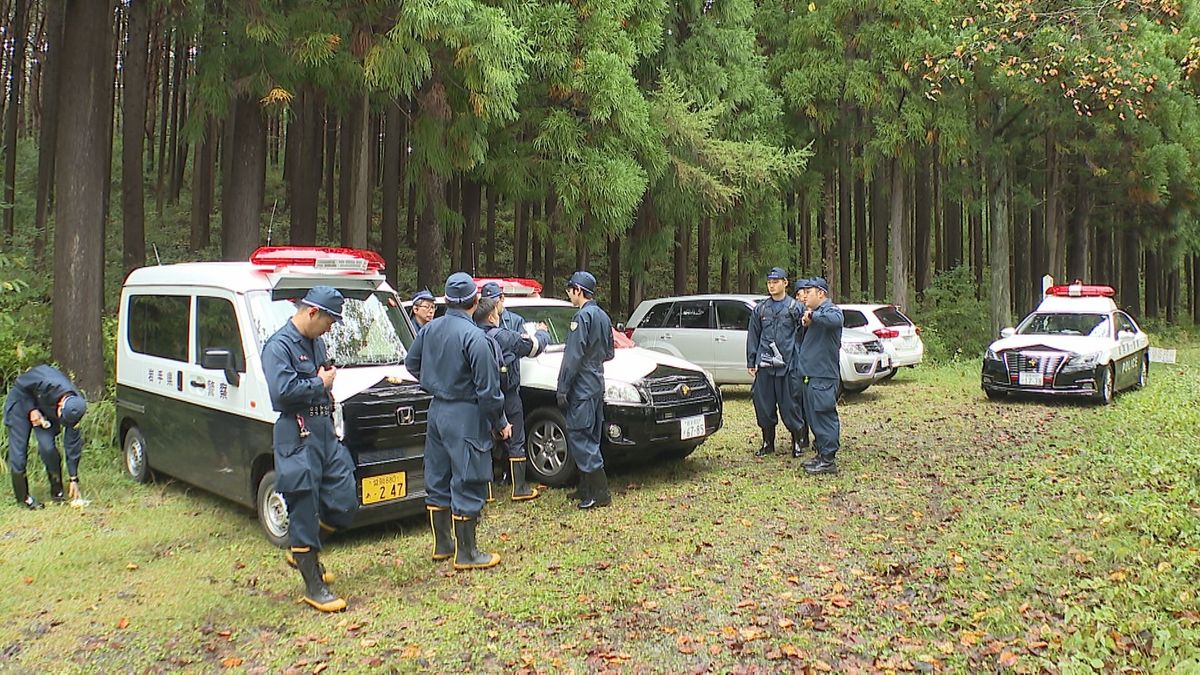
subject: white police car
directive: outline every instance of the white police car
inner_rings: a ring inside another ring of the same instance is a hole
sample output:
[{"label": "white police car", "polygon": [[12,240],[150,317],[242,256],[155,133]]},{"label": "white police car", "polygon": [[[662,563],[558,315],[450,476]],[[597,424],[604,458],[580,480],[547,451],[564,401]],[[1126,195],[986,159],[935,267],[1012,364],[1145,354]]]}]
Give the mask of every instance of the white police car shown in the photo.
[{"label": "white police car", "polygon": [[248,262],[201,262],[145,267],[133,271],[125,281],[120,302],[116,362],[116,443],[123,448],[126,471],[133,480],[146,481],[154,470],[255,509],[268,539],[281,546],[287,542],[288,516],[283,498],[274,490],[272,427],[279,414],[272,410],[261,360],[262,344],[295,313],[294,301],[318,284],[336,287],[346,298],[342,320],[323,338],[339,370],[333,388],[335,425],[355,461],[360,503],[355,526],[424,512],[423,451],[429,397],[401,364],[414,334],[395,293],[384,281],[382,258],[371,251],[307,247],[258,248]]},{"label": "white police car", "polygon": [[1145,387],[1149,369],[1149,337],[1129,315],[1117,308],[1112,287],[1077,284],[1050,287],[1040,305],[1015,328],[1006,328],[1001,332],[1002,338],[989,346],[983,360],[981,385],[988,398],[996,399],[1015,393],[1086,397],[1108,404],[1119,390]]}]

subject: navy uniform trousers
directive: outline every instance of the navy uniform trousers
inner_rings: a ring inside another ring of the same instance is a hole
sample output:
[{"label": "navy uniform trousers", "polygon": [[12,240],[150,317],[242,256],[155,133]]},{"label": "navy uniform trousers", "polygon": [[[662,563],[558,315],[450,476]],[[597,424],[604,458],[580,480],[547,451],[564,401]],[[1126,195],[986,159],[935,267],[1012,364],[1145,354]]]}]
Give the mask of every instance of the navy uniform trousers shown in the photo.
[{"label": "navy uniform trousers", "polygon": [[436,397],[430,402],[424,460],[425,482],[427,494],[426,504],[441,508],[449,507],[453,515],[476,518],[482,513],[488,491],[488,484],[493,478],[492,468],[491,441],[471,432],[479,425],[479,408],[475,401],[456,401]]},{"label": "navy uniform trousers", "polygon": [[276,489],[283,495],[288,507],[290,544],[294,547],[310,547],[320,551],[320,523],[338,530],[349,526],[359,506],[353,458],[336,436],[332,419],[328,416],[302,416],[309,435],[303,438],[295,415],[283,414],[275,423],[273,436],[275,453]]},{"label": "navy uniform trousers", "polygon": [[781,416],[786,429],[797,435],[803,431],[805,424],[805,416],[798,394],[793,387],[798,378],[793,373],[781,372],[777,374],[772,369],[761,368],[757,371],[751,390],[757,425],[765,431],[774,430]]},{"label": "navy uniform trousers", "polygon": [[834,460],[840,444],[840,421],[836,407],[838,383],[836,378],[806,377],[801,385],[806,420],[813,435],[813,446],[821,460]]},{"label": "navy uniform trousers", "polygon": [[[9,443],[8,462],[10,471],[17,473],[25,473],[27,466],[27,456],[30,434],[35,437],[40,457],[47,470],[56,473],[61,473],[62,460],[56,445],[56,436],[61,427],[53,420],[50,428],[34,427],[28,417],[28,411],[24,414],[14,408],[11,401],[6,401],[4,419],[8,432]],[[79,433],[78,429],[68,429],[67,433]]]}]

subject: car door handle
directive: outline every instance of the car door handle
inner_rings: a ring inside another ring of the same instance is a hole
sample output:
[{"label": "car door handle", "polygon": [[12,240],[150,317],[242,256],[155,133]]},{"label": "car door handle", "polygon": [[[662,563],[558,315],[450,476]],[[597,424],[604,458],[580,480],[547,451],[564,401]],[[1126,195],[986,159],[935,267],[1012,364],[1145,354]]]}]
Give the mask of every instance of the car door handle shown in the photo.
[{"label": "car door handle", "polygon": [[717,335],[714,340],[721,342],[725,342],[728,340],[727,336],[723,335]]},{"label": "car door handle", "polygon": [[668,340],[672,339],[672,335],[668,333],[662,334],[662,338]]},{"label": "car door handle", "polygon": [[194,388],[198,388],[202,389],[206,387],[206,381],[202,378],[194,378],[189,381],[189,385]]}]

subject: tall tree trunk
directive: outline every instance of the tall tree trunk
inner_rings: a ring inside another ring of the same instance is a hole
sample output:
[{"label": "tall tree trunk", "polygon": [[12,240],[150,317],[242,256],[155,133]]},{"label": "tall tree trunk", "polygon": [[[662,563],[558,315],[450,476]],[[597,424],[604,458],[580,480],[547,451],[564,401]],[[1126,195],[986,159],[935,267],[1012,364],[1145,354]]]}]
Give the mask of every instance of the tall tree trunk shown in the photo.
[{"label": "tall tree trunk", "polygon": [[165,186],[164,179],[166,168],[169,164],[168,151],[171,130],[170,125],[172,120],[171,115],[174,109],[174,98],[177,94],[176,88],[171,86],[174,82],[172,64],[173,55],[171,29],[168,29],[162,37],[163,54],[160,68],[161,74],[160,120],[158,127],[158,150],[156,164],[155,199],[157,213],[161,222],[165,198]]},{"label": "tall tree trunk", "polygon": [[[335,173],[338,150],[338,119],[332,108],[328,104],[325,108],[324,121],[324,177],[323,182],[325,193],[325,239],[331,241],[335,239],[335,199],[338,192]],[[413,244],[410,238],[410,246]]]},{"label": "tall tree trunk", "polygon": [[1144,271],[1145,283],[1145,317],[1154,319],[1159,317],[1160,301],[1159,285],[1160,269],[1160,255],[1154,247],[1147,247],[1145,254],[1145,267]]},{"label": "tall tree trunk", "polygon": [[[823,271],[831,292],[831,297],[839,298],[844,296],[845,292],[841,285],[840,270],[837,247],[838,243],[837,234],[838,224],[836,220],[837,190],[837,179],[835,171],[830,171],[826,178],[823,210],[821,238],[821,258]],[[749,293],[749,287],[744,291]],[[740,276],[745,277],[745,272]]]},{"label": "tall tree trunk", "polygon": [[63,44],[72,47],[61,52],[62,89],[81,101],[106,102],[102,104],[62,106],[57,137],[56,188],[57,202],[52,313],[52,355],[88,396],[98,397],[104,388],[105,376],[101,314],[104,305],[103,286],[104,244],[102,227],[96,214],[103,214],[107,165],[110,155],[107,133],[111,109],[108,105],[109,57],[113,11],[112,0],[67,0]]},{"label": "tall tree trunk", "polygon": [[229,180],[223,192],[222,257],[226,260],[246,260],[260,242],[261,218],[264,197],[267,148],[266,143],[266,121],[257,98],[250,94],[242,94],[235,99],[233,113],[232,161]]},{"label": "tall tree trunk", "polygon": [[486,274],[492,275],[496,274],[496,259],[495,255],[496,241],[497,211],[499,196],[498,192],[493,185],[487,185],[486,242]]},{"label": "tall tree trunk", "polygon": [[727,249],[722,249],[720,277],[720,292],[727,294],[731,292],[731,267],[730,254]]},{"label": "tall tree trunk", "polygon": [[621,286],[621,241],[619,237],[609,236],[607,245],[609,276],[609,287],[607,295],[611,310],[615,310],[619,306],[619,302],[622,297]]},{"label": "tall tree trunk", "polygon": [[983,298],[984,288],[983,278],[984,266],[983,219],[983,210],[987,208],[987,195],[985,193],[970,210],[968,216],[971,243],[972,269],[974,274],[977,297]]},{"label": "tall tree trunk", "polygon": [[676,221],[675,238],[673,250],[674,256],[673,287],[675,295],[682,295],[687,293],[688,270],[689,256],[691,245],[691,222],[687,219],[681,218]]},{"label": "tall tree trunk", "polygon": [[798,245],[801,253],[801,262],[803,267],[806,271],[812,269],[812,229],[813,215],[812,210],[807,207],[807,199],[805,199],[805,208],[801,209],[799,226],[800,225],[799,241]]},{"label": "tall tree trunk", "polygon": [[907,264],[908,258],[904,243],[904,232],[907,220],[905,199],[907,188],[903,170],[900,159],[896,158],[891,161],[890,222],[888,227],[890,236],[889,245],[892,293],[890,302],[904,309],[909,309]]},{"label": "tall tree trunk", "polygon": [[514,269],[518,277],[527,277],[529,271],[526,266],[528,245],[526,217],[526,202],[516,199],[513,203],[513,257]]},{"label": "tall tree trunk", "polygon": [[122,203],[123,225],[123,260],[125,273],[145,264],[144,173],[143,165],[147,92],[145,87],[149,36],[149,0],[132,0],[129,7],[128,26],[123,73],[125,85],[122,113]]},{"label": "tall tree trunk", "polygon": [[443,282],[442,265],[443,242],[441,226],[436,217],[436,210],[444,198],[444,179],[438,176],[429,168],[424,168],[420,181],[423,186],[423,205],[417,229],[417,288],[434,288]]},{"label": "tall tree trunk", "polygon": [[1178,321],[1178,306],[1180,283],[1178,266],[1173,266],[1166,274],[1166,319],[1169,324],[1176,324]]},{"label": "tall tree trunk", "polygon": [[1018,207],[1018,214],[1013,221],[1011,258],[1013,262],[1012,271],[1014,281],[1013,286],[1014,290],[1013,297],[1018,316],[1023,316],[1035,307],[1033,290],[1034,286],[1029,282],[1030,274],[1030,265],[1027,253],[1030,247],[1030,212],[1022,207]]},{"label": "tall tree trunk", "polygon": [[368,248],[368,235],[372,208],[371,199],[370,155],[373,147],[370,142],[371,123],[369,95],[364,92],[355,96],[350,114],[351,118],[350,131],[351,142],[349,155],[346,157],[348,165],[343,167],[343,171],[349,170],[350,177],[348,210],[346,228],[343,233],[342,245],[354,248]]},{"label": "tall tree trunk", "polygon": [[[703,215],[698,225],[697,242],[697,293],[702,294],[709,293],[711,286],[710,282],[711,270],[711,241],[712,221],[711,216]],[[794,219],[789,217],[793,238],[795,233],[794,228]]]},{"label": "tall tree trunk", "polygon": [[42,86],[42,125],[39,131],[39,139],[33,253],[35,261],[39,267],[44,255],[48,221],[55,173],[55,162],[60,104],[60,87],[62,54],[64,50],[63,31],[66,0],[46,0],[46,48],[44,58],[44,76]]},{"label": "tall tree trunk", "polygon": [[180,32],[177,41],[177,78],[175,84],[178,93],[172,128],[172,149],[168,193],[168,202],[172,204],[178,203],[181,192],[188,145],[184,129],[186,121],[188,94],[187,83],[189,78],[190,46],[191,41]]},{"label": "tall tree trunk", "polygon": [[854,180],[854,193],[853,198],[855,233],[855,257],[859,275],[859,283],[860,297],[864,298],[868,295],[870,288],[870,270],[868,258],[868,243],[867,206],[866,202],[867,194],[865,178],[861,175],[855,175]]},{"label": "tall tree trunk", "polygon": [[[991,208],[989,222],[989,242],[991,278],[991,300],[990,304],[991,334],[998,335],[1001,329],[1012,325],[1010,273],[1010,254],[1009,190],[1008,165],[1006,156],[990,160],[988,180]],[[1002,104],[997,115],[998,119],[1003,117],[1004,106]]]},{"label": "tall tree trunk", "polygon": [[291,216],[289,239],[293,245],[315,245],[317,240],[318,218],[322,172],[321,157],[322,133],[322,108],[316,92],[310,86],[302,86],[298,94],[295,109],[296,113],[289,127],[285,168],[291,171],[288,182],[290,189],[289,203]]},{"label": "tall tree trunk", "polygon": [[1085,175],[1086,167],[1077,167],[1074,194],[1074,208],[1071,213],[1068,225],[1067,275],[1065,281],[1081,280],[1086,282],[1090,280],[1088,265],[1091,247],[1089,242],[1091,231],[1090,216],[1094,201],[1094,193],[1086,183]]},{"label": "tall tree trunk", "polygon": [[464,176],[462,180],[461,194],[462,212],[464,223],[461,260],[463,269],[473,274],[477,274],[479,261],[480,223],[481,213],[482,186],[477,180]]},{"label": "tall tree trunk", "polygon": [[397,275],[399,240],[399,195],[401,188],[401,145],[404,123],[404,113],[398,102],[392,101],[385,107],[384,154],[382,172],[382,201],[381,246],[386,268],[386,277],[393,288],[398,286]]},{"label": "tall tree trunk", "polygon": [[1097,224],[1093,229],[1093,255],[1091,280],[1095,283],[1113,284],[1113,263],[1112,259],[1113,251],[1112,230],[1105,225]]},{"label": "tall tree trunk", "polygon": [[915,181],[914,212],[914,287],[918,296],[922,296],[929,283],[930,277],[931,238],[933,211],[933,198],[931,186],[930,155],[929,150],[921,149],[917,154]]},{"label": "tall tree trunk", "polygon": [[872,278],[871,297],[877,302],[887,302],[887,276],[889,255],[888,251],[889,233],[888,223],[889,217],[889,205],[886,175],[881,169],[871,182],[870,189],[871,200],[870,221],[873,254],[872,263]]},{"label": "tall tree trunk", "polygon": [[[12,18],[5,35],[11,47],[10,57],[11,65],[7,106],[4,112],[4,154],[5,158],[4,179],[4,203],[10,205],[15,204],[15,193],[17,142],[17,131],[22,105],[21,93],[24,73],[27,32],[28,4],[27,0],[14,0]],[[4,208],[3,212],[5,248],[11,247],[14,236],[14,208]]]},{"label": "tall tree trunk", "polygon": [[852,295],[852,280],[850,264],[853,244],[852,237],[853,226],[852,217],[852,179],[850,167],[850,143],[844,139],[839,145],[839,160],[837,189],[838,193],[838,227],[837,248],[838,270],[836,286],[838,297],[849,299]]},{"label": "tall tree trunk", "polygon": [[209,120],[205,124],[204,137],[196,144],[193,171],[191,222],[189,250],[195,252],[208,247],[210,243],[214,182],[214,151],[216,143],[216,124]]},{"label": "tall tree trunk", "polygon": [[953,269],[962,265],[963,261],[963,198],[961,189],[946,186],[944,197],[943,215],[944,221],[944,239],[946,243],[945,264],[947,269]]},{"label": "tall tree trunk", "polygon": [[356,136],[355,127],[357,117],[352,109],[340,117],[339,131],[338,168],[338,189],[337,206],[339,227],[337,241],[343,244],[347,241],[350,235],[349,228],[351,181],[353,174],[353,148]]},{"label": "tall tree trunk", "polygon": [[1061,212],[1061,197],[1063,172],[1060,166],[1060,157],[1057,149],[1055,132],[1047,131],[1046,148],[1046,173],[1047,177],[1045,230],[1046,256],[1044,273],[1053,276],[1056,282],[1062,281],[1064,252],[1062,248],[1063,234],[1059,231],[1063,230]]},{"label": "tall tree trunk", "polygon": [[[555,270],[556,266],[556,236],[547,236],[545,242],[545,250],[543,262],[544,266],[542,278],[545,289],[555,289],[560,280],[556,278]],[[553,233],[560,232],[560,216],[555,193],[546,197],[544,210],[549,232]]]},{"label": "tall tree trunk", "polygon": [[1200,325],[1200,253],[1194,253],[1191,257],[1191,267],[1192,267],[1190,288],[1192,297],[1191,301],[1193,314],[1193,321],[1196,325]]},{"label": "tall tree trunk", "polygon": [[1141,264],[1140,243],[1137,229],[1142,225],[1138,217],[1132,226],[1128,226],[1123,230],[1122,238],[1120,268],[1120,303],[1123,309],[1136,318],[1140,318],[1141,313],[1140,290],[1140,268]]},{"label": "tall tree trunk", "polygon": [[1045,209],[1040,205],[1035,205],[1030,212],[1030,226],[1029,247],[1023,250],[1018,249],[1018,255],[1025,256],[1028,260],[1026,267],[1028,275],[1025,281],[1031,290],[1033,300],[1040,300],[1042,285],[1042,277],[1045,273],[1043,261],[1045,253]]}]

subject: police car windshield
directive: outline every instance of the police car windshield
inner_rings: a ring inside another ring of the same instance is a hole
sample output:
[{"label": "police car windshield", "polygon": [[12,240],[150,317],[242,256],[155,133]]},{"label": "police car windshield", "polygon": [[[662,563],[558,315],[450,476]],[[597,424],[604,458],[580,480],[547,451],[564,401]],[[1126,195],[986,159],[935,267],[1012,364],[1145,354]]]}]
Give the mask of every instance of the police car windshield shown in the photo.
[{"label": "police car windshield", "polygon": [[570,328],[569,327],[579,309],[567,306],[524,306],[507,308],[508,310],[517,314],[527,323],[545,322],[551,338],[551,345],[560,345],[565,344]]},{"label": "police car windshield", "polygon": [[[343,309],[343,321],[335,324],[324,337],[329,356],[339,367],[348,366],[389,365],[402,363],[413,338],[407,319],[403,315],[395,296],[386,292],[378,292],[364,300],[346,299]],[[287,300],[272,300],[268,292],[255,292],[247,295],[254,319],[256,336],[260,346],[295,313],[295,305]]]},{"label": "police car windshield", "polygon": [[1034,313],[1025,319],[1015,332],[1021,335],[1050,335],[1073,336],[1105,337],[1110,335],[1109,320],[1106,315],[1098,314],[1052,313]]}]

